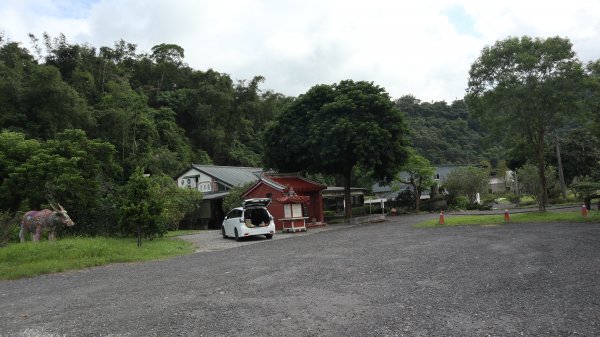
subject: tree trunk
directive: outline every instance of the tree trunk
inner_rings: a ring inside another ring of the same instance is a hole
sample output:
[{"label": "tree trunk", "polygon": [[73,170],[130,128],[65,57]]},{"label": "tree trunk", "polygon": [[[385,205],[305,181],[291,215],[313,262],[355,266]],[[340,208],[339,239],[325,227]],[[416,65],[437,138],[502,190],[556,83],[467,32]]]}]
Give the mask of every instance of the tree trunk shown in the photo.
[{"label": "tree trunk", "polygon": [[415,194],[416,214],[419,214],[420,212],[420,201],[421,191],[416,189],[415,192]]},{"label": "tree trunk", "polygon": [[539,210],[544,212],[547,202],[547,184],[545,174],[544,149],[544,136],[543,131],[540,131],[538,135],[537,153],[538,165],[538,171],[540,184],[539,197],[538,202],[539,200]]},{"label": "tree trunk", "polygon": [[420,212],[420,196],[421,192],[420,183],[418,187],[417,184],[415,181],[414,177],[411,174],[410,182],[409,182],[413,189],[413,193],[415,197],[415,208],[416,214],[419,214]]},{"label": "tree trunk", "polygon": [[351,173],[352,169],[348,170],[344,174],[344,189],[345,211],[345,217],[346,221],[349,221],[352,217],[352,206],[351,189],[350,191],[351,183]]},{"label": "tree trunk", "polygon": [[563,168],[560,150],[559,140],[556,136],[555,142],[556,148],[556,152],[558,165],[559,181],[560,179],[561,190],[563,198],[564,199],[566,200],[567,196],[566,184],[565,183]]}]

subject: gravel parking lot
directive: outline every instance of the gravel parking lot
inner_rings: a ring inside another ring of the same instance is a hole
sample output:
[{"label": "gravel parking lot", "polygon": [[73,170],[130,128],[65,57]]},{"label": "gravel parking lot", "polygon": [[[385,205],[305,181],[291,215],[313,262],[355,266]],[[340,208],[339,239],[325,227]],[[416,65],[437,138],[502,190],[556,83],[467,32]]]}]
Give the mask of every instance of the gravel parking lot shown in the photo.
[{"label": "gravel parking lot", "polygon": [[413,230],[411,223],[424,217],[393,217],[386,222],[359,226],[333,227],[323,230],[271,240],[252,240],[241,244],[215,236],[219,245],[194,254],[163,261],[114,265],[14,281],[0,281],[0,336],[337,336],[600,336],[600,224],[514,224],[490,227],[477,226]]}]

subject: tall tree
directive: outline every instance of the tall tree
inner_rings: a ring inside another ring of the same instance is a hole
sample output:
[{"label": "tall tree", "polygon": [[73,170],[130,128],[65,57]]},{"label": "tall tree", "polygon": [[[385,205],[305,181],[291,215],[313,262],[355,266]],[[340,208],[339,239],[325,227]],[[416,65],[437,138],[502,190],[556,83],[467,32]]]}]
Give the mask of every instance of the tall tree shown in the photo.
[{"label": "tall tree", "polygon": [[544,39],[525,37],[512,37],[505,40],[496,42],[493,46],[484,48],[480,57],[471,65],[467,94],[467,103],[471,111],[506,138],[522,138],[525,143],[530,144],[529,148],[537,163],[540,186],[539,209],[544,210],[547,203],[547,187],[544,154],[548,134],[559,128],[576,113],[580,85],[583,73],[581,65],[572,49],[572,44],[568,39],[557,37]]},{"label": "tall tree", "polygon": [[167,68],[176,68],[180,67],[183,63],[184,54],[184,50],[182,47],[175,44],[167,44],[163,43],[153,47],[151,56],[154,61],[161,67],[161,75],[157,86],[160,91],[163,85]]},{"label": "tall tree", "polygon": [[393,103],[384,89],[370,82],[346,80],[334,85],[317,85],[296,100],[278,117],[276,121],[266,132],[266,159],[269,164],[281,170],[331,174],[341,175],[344,179],[346,218],[351,218],[351,197],[350,193],[352,170],[358,166],[369,172],[377,180],[390,180],[395,177],[407,157],[407,130],[401,112],[395,108]]}]

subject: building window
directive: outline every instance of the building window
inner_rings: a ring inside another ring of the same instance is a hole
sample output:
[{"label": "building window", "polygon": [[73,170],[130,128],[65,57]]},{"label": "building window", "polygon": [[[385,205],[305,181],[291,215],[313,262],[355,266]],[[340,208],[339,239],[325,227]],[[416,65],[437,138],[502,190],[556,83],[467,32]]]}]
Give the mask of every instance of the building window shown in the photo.
[{"label": "building window", "polygon": [[437,173],[435,175],[434,173],[433,179],[436,180],[440,180],[440,175],[441,174]]},{"label": "building window", "polygon": [[272,193],[267,193],[266,196],[268,198],[272,198]]}]

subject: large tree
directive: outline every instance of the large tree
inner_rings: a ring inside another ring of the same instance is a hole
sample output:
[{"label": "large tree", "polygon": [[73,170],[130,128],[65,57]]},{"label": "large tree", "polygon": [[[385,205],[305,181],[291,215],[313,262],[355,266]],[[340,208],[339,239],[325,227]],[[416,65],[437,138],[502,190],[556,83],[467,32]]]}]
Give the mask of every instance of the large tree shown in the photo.
[{"label": "large tree", "polygon": [[539,209],[544,210],[547,203],[547,187],[544,156],[548,135],[564,125],[565,121],[573,117],[577,110],[576,105],[580,91],[579,86],[583,74],[582,67],[576,56],[568,39],[557,37],[544,39],[525,37],[511,37],[484,48],[480,56],[471,66],[467,94],[467,103],[471,111],[506,139],[521,139],[523,143],[528,144],[527,148],[537,164],[540,181],[539,200]]},{"label": "large tree", "polygon": [[351,218],[351,198],[350,191],[352,171],[359,166],[377,180],[391,180],[397,173],[407,157],[407,130],[401,113],[395,107],[389,96],[384,89],[370,82],[346,80],[334,85],[317,85],[291,103],[278,117],[275,122],[266,132],[266,162],[273,167],[283,171],[300,171],[339,175],[343,177],[345,192],[346,218]]}]

